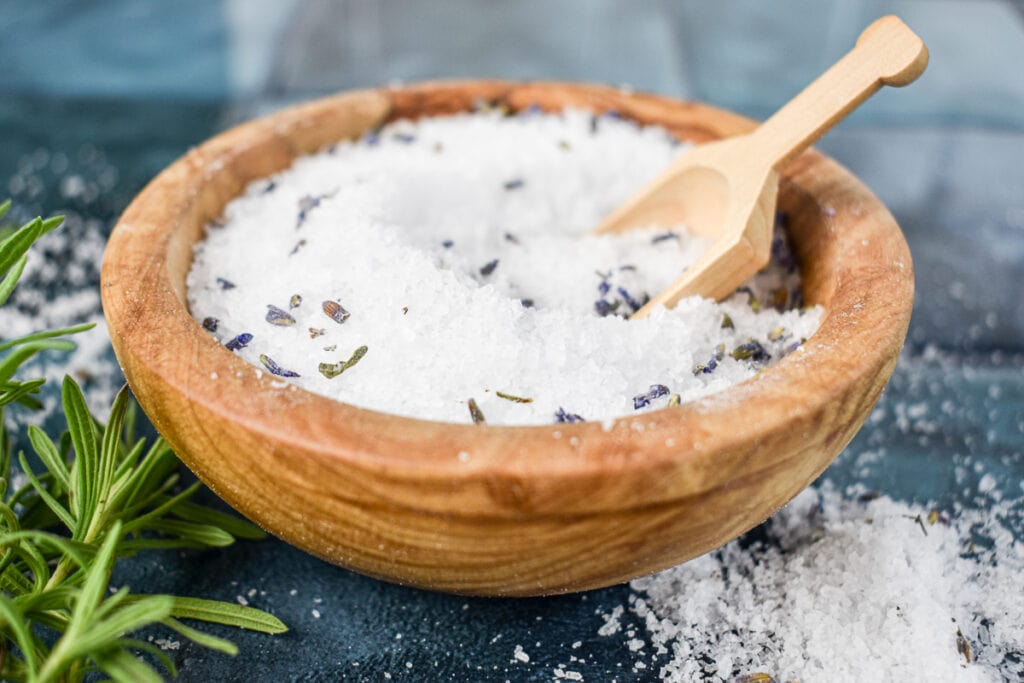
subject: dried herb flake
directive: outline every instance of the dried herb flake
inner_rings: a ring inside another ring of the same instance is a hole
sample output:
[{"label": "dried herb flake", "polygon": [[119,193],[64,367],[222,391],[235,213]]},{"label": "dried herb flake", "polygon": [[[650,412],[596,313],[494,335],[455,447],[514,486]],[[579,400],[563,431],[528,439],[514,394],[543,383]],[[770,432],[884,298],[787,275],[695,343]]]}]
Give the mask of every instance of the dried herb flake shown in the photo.
[{"label": "dried herb flake", "polygon": [[476,402],[473,398],[468,399],[467,404],[471,418],[474,424],[485,424],[486,420],[484,415]]},{"label": "dried herb flake", "polygon": [[253,335],[249,333],[241,333],[229,341],[224,346],[229,350],[236,351],[247,346],[253,338]]},{"label": "dried herb flake", "polygon": [[280,367],[275,361],[265,354],[260,354],[259,359],[265,368],[271,373],[277,376],[284,377],[300,377],[299,373]]},{"label": "dried herb flake", "polygon": [[527,397],[522,397],[514,395],[500,391],[495,391],[496,395],[501,398],[517,403],[532,403],[534,399]]},{"label": "dried herb flake", "polygon": [[633,397],[634,410],[638,410],[649,405],[653,400],[669,394],[670,390],[667,386],[660,384],[654,384],[650,386],[648,391]]},{"label": "dried herb flake", "polygon": [[338,301],[328,300],[322,301],[322,309],[327,316],[337,323],[340,324],[344,323],[350,316],[350,314]]},{"label": "dried herb flake", "polygon": [[267,305],[268,310],[266,314],[265,319],[268,323],[279,326],[290,326],[295,324],[296,322],[295,318],[281,308],[273,305]]},{"label": "dried herb flake", "polygon": [[368,346],[364,345],[356,349],[347,361],[335,363],[320,363],[318,369],[321,374],[328,379],[332,379],[349,369],[360,361],[366,354],[368,350]]}]

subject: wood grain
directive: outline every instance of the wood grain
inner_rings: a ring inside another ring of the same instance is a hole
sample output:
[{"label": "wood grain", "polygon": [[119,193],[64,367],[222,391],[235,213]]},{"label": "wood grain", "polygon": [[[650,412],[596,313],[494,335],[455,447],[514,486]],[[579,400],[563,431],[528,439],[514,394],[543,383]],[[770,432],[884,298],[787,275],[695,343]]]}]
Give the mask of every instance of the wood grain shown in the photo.
[{"label": "wood grain", "polygon": [[279,384],[219,345],[193,321],[183,300],[192,246],[209,222],[247,182],[285,168],[296,157],[397,118],[466,110],[485,100],[518,110],[533,104],[552,111],[568,106],[614,111],[645,123],[660,123],[684,139],[708,139],[749,131],[753,122],[707,106],[594,86],[553,83],[453,82],[357,92],[320,100],[233,129],[196,148],[155,178],[124,212],[108,244],[102,271],[102,297],[115,351],[141,406],[187,465],[220,496],[264,529],[326,560],[390,581],[446,591],[494,595],[545,595],[608,585],[673,565],[717,547],[758,524],[818,476],[861,426],[892,371],[909,322],[913,285],[910,255],[894,219],[864,186],[836,163],[811,150],[796,160],[783,177],[779,194],[805,275],[805,297],[827,309],[821,328],[799,351],[735,388],[680,407],[619,419],[608,431],[595,423],[532,427],[454,425],[404,418],[358,408]]}]

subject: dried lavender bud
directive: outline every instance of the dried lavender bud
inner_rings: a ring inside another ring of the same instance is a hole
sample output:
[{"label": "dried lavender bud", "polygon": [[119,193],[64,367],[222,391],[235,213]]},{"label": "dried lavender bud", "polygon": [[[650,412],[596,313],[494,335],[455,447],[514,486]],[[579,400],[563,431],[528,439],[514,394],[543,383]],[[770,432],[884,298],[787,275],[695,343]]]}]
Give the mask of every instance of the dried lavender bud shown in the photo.
[{"label": "dried lavender bud", "polygon": [[206,330],[212,333],[216,332],[219,324],[219,319],[212,317],[206,317],[202,322],[202,327]]},{"label": "dried lavender bud", "polygon": [[348,360],[332,364],[328,363],[320,363],[318,367],[319,372],[329,380],[341,374],[359,362],[366,354],[368,350],[368,346],[364,345],[356,349]]},{"label": "dried lavender bud", "polygon": [[787,346],[781,353],[781,357],[784,357],[792,353],[798,349],[802,345],[801,341],[796,341]]},{"label": "dried lavender bud", "polygon": [[450,240],[445,240],[441,243],[443,248],[447,249],[453,247],[454,245],[454,241],[449,239]]},{"label": "dried lavender bud", "polygon": [[673,406],[677,406],[681,404],[681,398],[679,394],[671,394],[668,400],[667,405],[671,407]]},{"label": "dried lavender bud", "polygon": [[659,234],[652,238],[651,243],[654,244],[670,240],[679,240],[679,235],[675,232],[670,231],[665,233]]},{"label": "dried lavender bud", "polygon": [[526,182],[521,179],[513,179],[505,182],[503,186],[506,191],[510,191],[522,188]]},{"label": "dried lavender bud", "polygon": [[273,305],[267,305],[268,310],[265,318],[268,323],[279,326],[290,326],[296,324],[296,319],[284,310]]},{"label": "dried lavender bud", "polygon": [[322,302],[322,308],[325,314],[334,321],[339,324],[343,323],[350,317],[350,313],[336,301],[330,300],[326,300]]},{"label": "dried lavender bud", "polygon": [[598,285],[598,289],[599,293],[602,297],[606,296],[610,291],[611,287],[610,283],[606,280],[602,280]]},{"label": "dried lavender bud", "polygon": [[648,391],[633,397],[634,410],[638,410],[649,405],[651,401],[671,393],[667,386],[660,384],[654,384],[650,386]]},{"label": "dried lavender bud", "polygon": [[520,244],[519,239],[513,234],[507,231],[504,235],[504,239],[508,242],[514,244]]},{"label": "dried lavender bud", "polygon": [[525,308],[533,308],[535,303],[533,299],[525,298],[520,300],[521,305]]},{"label": "dried lavender bud", "polygon": [[534,399],[526,397],[522,397],[510,394],[500,391],[495,391],[496,395],[501,398],[517,403],[532,403]]},{"label": "dried lavender bud", "polygon": [[563,407],[559,407],[555,414],[555,419],[556,423],[576,423],[585,421],[583,417],[577,414],[569,413],[566,412]]},{"label": "dried lavender bud", "polygon": [[471,418],[474,424],[485,424],[487,420],[474,399],[470,398],[467,402],[467,404]]},{"label": "dried lavender bud", "polygon": [[692,372],[696,376],[702,374],[712,374],[717,367],[719,359],[716,355],[712,355],[706,363],[695,365]]},{"label": "dried lavender bud", "polygon": [[494,271],[498,265],[499,261],[498,259],[495,259],[482,266],[479,271],[482,276],[490,276]]},{"label": "dried lavender bud", "polygon": [[293,255],[297,253],[300,249],[306,245],[306,239],[299,239],[291,251],[289,255]]},{"label": "dried lavender bud", "polygon": [[327,352],[332,352],[336,350],[337,346],[336,344],[332,345],[323,347],[323,350]]},{"label": "dried lavender bud", "polygon": [[322,328],[314,328],[310,327],[308,329],[311,339],[315,338],[322,335],[326,334],[326,330]]},{"label": "dried lavender bud", "polygon": [[602,299],[595,302],[595,309],[599,316],[605,317],[611,314],[614,314],[621,304],[618,300],[613,303],[609,303],[607,300]]},{"label": "dried lavender bud", "polygon": [[266,369],[273,374],[282,377],[301,377],[298,373],[280,367],[275,361],[265,354],[260,354],[259,359]]},{"label": "dried lavender bud", "polygon": [[253,335],[248,333],[241,333],[226,343],[225,346],[229,351],[235,351],[245,347],[250,343],[253,338]]},{"label": "dried lavender bud", "polygon": [[375,146],[379,143],[380,135],[381,128],[378,126],[368,131],[363,137],[363,142],[370,146]]},{"label": "dried lavender bud", "polygon": [[276,188],[276,183],[274,180],[270,180],[264,187],[261,192],[263,194],[268,194],[273,192]]},{"label": "dried lavender bud", "polygon": [[406,133],[394,133],[392,137],[397,141],[406,144],[411,144],[416,140],[416,136]]},{"label": "dried lavender bud", "polygon": [[301,295],[296,294],[291,296],[289,303],[290,308],[292,309],[296,308],[301,305],[302,301]]},{"label": "dried lavender bud", "polygon": [[758,362],[765,361],[771,358],[771,354],[756,340],[751,339],[746,342],[737,346],[730,354],[735,360],[750,360]]},{"label": "dried lavender bud", "polygon": [[786,269],[790,274],[796,270],[796,261],[785,237],[781,232],[777,232],[772,241],[771,248],[771,258],[778,264]]},{"label": "dried lavender bud", "polygon": [[616,291],[625,303],[630,306],[630,307],[634,313],[640,310],[650,299],[649,295],[645,293],[641,301],[639,301],[632,297],[626,288],[619,286]]},{"label": "dried lavender bud", "polygon": [[222,290],[228,290],[233,289],[237,286],[234,283],[224,278],[220,277],[216,278],[216,282]]},{"label": "dried lavender bud", "polygon": [[296,228],[300,228],[306,220],[310,212],[319,206],[323,200],[334,195],[337,190],[319,195],[305,195],[300,198],[298,202],[298,215]]}]

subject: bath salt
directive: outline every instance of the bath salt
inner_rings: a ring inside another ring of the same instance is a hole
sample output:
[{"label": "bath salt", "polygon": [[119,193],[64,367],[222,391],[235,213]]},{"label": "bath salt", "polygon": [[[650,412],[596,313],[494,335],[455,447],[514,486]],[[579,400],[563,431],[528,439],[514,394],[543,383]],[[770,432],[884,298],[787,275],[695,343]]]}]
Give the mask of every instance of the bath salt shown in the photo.
[{"label": "bath salt", "polygon": [[762,538],[738,540],[692,561],[631,583],[633,591],[626,615],[621,608],[608,618],[644,628],[643,637],[651,642],[644,655],[662,680],[683,682],[784,681],[1010,681],[1024,677],[1024,546],[1003,523],[1019,513],[1024,500],[992,504],[989,509],[960,507],[947,512],[902,502],[859,488],[842,494],[826,482],[819,490],[806,489],[762,527]]},{"label": "bath salt", "polygon": [[708,243],[678,227],[641,229],[618,235],[596,236],[591,233],[605,215],[639,189],[682,151],[665,130],[577,110],[552,115],[528,111],[511,116],[490,111],[398,122],[294,163],[290,169],[253,183],[227,207],[196,247],[187,286],[191,314],[211,335],[264,373],[349,404],[401,415],[451,422],[526,424],[605,420],[696,399],[744,380],[799,348],[818,326],[822,310],[803,307],[796,264],[781,229],[776,232],[772,264],[722,304],[694,297],[635,322],[626,319],[700,255]]}]

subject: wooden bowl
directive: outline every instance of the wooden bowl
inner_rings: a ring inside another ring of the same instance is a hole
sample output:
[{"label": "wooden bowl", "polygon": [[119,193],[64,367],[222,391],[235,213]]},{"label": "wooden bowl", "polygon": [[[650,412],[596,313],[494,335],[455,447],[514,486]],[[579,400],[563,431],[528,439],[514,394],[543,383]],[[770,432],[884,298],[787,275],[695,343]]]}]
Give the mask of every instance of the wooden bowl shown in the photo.
[{"label": "wooden bowl", "polygon": [[116,354],[141,406],[183,461],[214,491],[247,517],[288,542],[331,562],[389,581],[457,593],[497,595],[553,594],[605,586],[660,570],[707,552],[762,522],[820,474],[862,425],[893,369],[909,323],[914,282],[909,251],[891,214],[858,180],[831,159],[810,150],[790,166],[783,179],[779,197],[803,271],[805,300],[826,307],[820,330],[798,351],[738,386],[689,404],[619,419],[610,430],[594,423],[522,427],[474,426],[404,418],[342,404],[274,380],[221,346],[192,319],[186,307],[186,274],[203,229],[248,182],[287,168],[294,159],[396,119],[462,112],[487,101],[511,109],[581,107],[663,126],[680,138],[702,142],[752,128],[752,121],[712,107],[590,85],[473,81],[360,91],[317,100],[234,128],[193,149],[154,179],[125,211],[110,239],[102,269],[103,302]]}]

